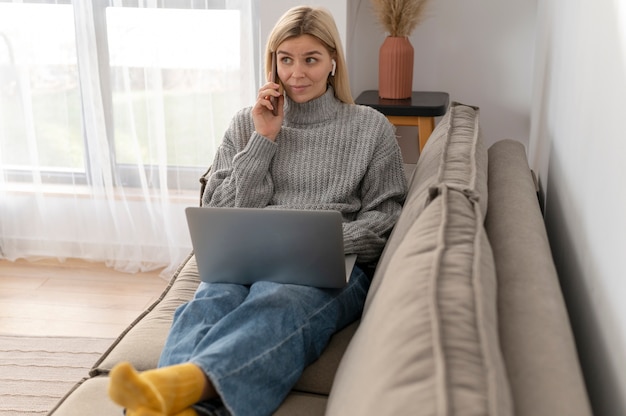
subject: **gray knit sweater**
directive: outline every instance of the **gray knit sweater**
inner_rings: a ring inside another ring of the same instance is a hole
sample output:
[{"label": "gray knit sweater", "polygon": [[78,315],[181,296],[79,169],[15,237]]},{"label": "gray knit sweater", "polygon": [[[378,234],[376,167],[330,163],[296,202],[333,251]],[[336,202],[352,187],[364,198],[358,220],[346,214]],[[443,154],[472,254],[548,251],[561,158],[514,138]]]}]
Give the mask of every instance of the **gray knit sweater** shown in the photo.
[{"label": "gray knit sweater", "polygon": [[203,196],[203,206],[265,207],[291,209],[337,210],[343,214],[344,252],[358,254],[358,261],[364,263],[376,262],[399,215],[407,186],[400,153],[393,127],[382,114],[368,107],[343,103],[334,97],[334,90],[330,87],[324,95],[307,103],[299,104],[286,97],[284,123],[274,143],[255,132],[250,108],[243,109],[234,117],[217,152]]}]

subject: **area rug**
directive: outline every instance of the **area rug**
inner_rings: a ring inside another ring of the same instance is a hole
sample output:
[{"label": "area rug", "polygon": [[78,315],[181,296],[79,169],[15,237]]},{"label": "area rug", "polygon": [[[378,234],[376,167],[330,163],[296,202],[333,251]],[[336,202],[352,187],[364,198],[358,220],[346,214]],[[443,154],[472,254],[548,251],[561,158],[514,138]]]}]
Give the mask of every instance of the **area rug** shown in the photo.
[{"label": "area rug", "polygon": [[46,415],[56,404],[78,381],[87,376],[89,370],[104,351],[112,344],[113,340],[109,339],[62,337],[0,336],[0,416],[33,415]]}]

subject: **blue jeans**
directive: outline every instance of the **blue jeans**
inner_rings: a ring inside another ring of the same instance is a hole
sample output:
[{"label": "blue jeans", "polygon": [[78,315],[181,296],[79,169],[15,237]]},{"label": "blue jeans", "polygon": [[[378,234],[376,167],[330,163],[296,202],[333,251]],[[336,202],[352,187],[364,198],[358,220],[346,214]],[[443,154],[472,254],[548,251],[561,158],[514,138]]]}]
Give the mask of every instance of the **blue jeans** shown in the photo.
[{"label": "blue jeans", "polygon": [[201,283],[192,300],[178,308],[159,363],[159,367],[188,362],[198,365],[211,380],[227,409],[234,415],[270,415],[282,402],[307,366],[320,356],[333,334],[360,317],[370,281],[367,275],[356,265],[344,289],[321,289],[307,286],[260,282],[249,286],[229,284]]}]

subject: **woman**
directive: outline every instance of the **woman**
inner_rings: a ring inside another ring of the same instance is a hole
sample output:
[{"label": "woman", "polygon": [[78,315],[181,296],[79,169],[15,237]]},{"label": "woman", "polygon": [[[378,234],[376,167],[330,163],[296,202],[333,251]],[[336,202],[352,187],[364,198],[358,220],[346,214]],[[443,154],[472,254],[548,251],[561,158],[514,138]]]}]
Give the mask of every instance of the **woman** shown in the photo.
[{"label": "woman", "polygon": [[[296,285],[261,282],[249,286],[200,283],[193,300],[178,309],[157,369],[138,374],[127,362],[112,369],[109,393],[113,400],[127,409],[127,415],[195,415],[219,401],[233,415],[269,415],[280,405],[307,365],[317,359],[334,333],[360,317],[370,281],[363,269],[375,263],[398,216],[406,193],[406,182],[393,127],[381,114],[367,107],[355,105],[350,92],[344,56],[336,26],[331,15],[323,9],[297,6],[284,14],[270,34],[266,50],[267,72],[271,70],[271,54],[276,51],[280,84],[269,82],[262,86],[253,107],[241,110],[233,119],[215,158],[203,197],[203,206],[221,206],[335,210],[342,212],[345,252],[358,254],[357,263],[345,288],[332,290]],[[274,115],[270,97],[277,97],[278,113]]]}]

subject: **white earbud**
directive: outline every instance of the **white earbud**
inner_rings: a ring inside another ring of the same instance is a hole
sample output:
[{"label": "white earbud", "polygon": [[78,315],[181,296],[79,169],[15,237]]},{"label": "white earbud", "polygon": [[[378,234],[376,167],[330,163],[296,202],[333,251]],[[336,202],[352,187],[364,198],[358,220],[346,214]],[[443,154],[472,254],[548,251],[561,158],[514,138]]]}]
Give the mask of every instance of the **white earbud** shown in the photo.
[{"label": "white earbud", "polygon": [[337,65],[335,59],[332,59],[332,70],[330,75],[333,76],[335,76],[336,66]]}]

